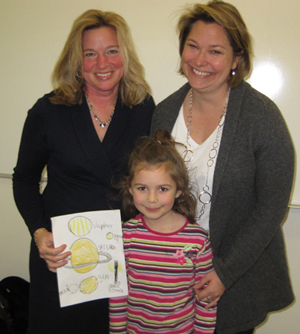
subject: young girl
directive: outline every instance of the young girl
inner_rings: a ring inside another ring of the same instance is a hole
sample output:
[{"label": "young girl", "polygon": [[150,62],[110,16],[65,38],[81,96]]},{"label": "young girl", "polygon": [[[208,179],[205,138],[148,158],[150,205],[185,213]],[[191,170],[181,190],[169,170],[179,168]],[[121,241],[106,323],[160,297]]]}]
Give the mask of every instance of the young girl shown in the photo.
[{"label": "young girl", "polygon": [[136,217],[123,224],[123,231],[124,249],[127,268],[129,296],[110,299],[110,333],[185,333],[214,333],[216,318],[216,307],[210,308],[205,308],[208,304],[197,299],[193,288],[194,284],[212,269],[212,254],[207,233],[194,222],[196,202],[190,191],[187,169],[169,133],[164,130],[158,130],[154,139],[150,137],[142,137],[131,154],[129,160],[128,175],[124,181],[122,190],[123,208],[126,217]]}]

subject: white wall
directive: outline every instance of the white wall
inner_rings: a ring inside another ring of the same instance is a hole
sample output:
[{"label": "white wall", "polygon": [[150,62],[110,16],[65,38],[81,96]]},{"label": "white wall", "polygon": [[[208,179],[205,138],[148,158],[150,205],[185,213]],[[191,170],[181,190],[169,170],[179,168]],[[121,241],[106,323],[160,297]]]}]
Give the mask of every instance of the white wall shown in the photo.
[{"label": "white wall", "polygon": [[[66,39],[74,19],[84,11],[91,8],[115,11],[124,17],[130,26],[139,56],[146,70],[146,77],[152,88],[154,97],[157,103],[182,85],[186,81],[176,73],[179,59],[177,38],[175,27],[178,16],[177,11],[188,1],[182,0],[87,0],[83,1],[65,0],[0,0],[0,84],[1,98],[0,121],[0,210],[1,217],[0,226],[0,279],[14,274],[29,280],[28,268],[29,234],[15,206],[12,195],[10,175],[15,164],[21,132],[27,111],[41,95],[51,90],[50,77],[53,67]],[[254,39],[255,69],[262,73],[273,64],[273,69],[258,80],[272,79],[258,88],[270,96],[281,109],[286,119],[296,146],[297,152],[300,147],[300,119],[297,108],[300,104],[298,55],[300,50],[300,25],[298,21],[300,14],[300,2],[296,0],[288,0],[284,3],[280,0],[232,0],[243,16]],[[297,258],[300,253],[300,208],[291,208],[284,226],[287,250],[295,295],[300,297],[300,266]],[[284,311],[273,314],[267,320],[255,333],[261,334],[298,333],[300,326],[300,307],[297,299],[293,306]],[[300,175],[298,170],[296,175],[297,179],[293,197],[293,204],[300,205],[300,186],[298,182]],[[280,88],[276,93],[274,86],[270,92],[271,83],[282,83]],[[251,83],[256,86],[254,74]],[[261,68],[261,64],[267,65]]]}]

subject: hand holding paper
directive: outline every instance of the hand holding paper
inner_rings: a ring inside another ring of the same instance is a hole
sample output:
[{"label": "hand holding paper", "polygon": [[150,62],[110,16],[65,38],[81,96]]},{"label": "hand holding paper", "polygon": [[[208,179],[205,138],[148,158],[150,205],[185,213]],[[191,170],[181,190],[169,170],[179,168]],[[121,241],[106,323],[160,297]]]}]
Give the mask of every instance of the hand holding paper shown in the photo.
[{"label": "hand holding paper", "polygon": [[108,211],[99,211],[79,213],[51,218],[55,245],[67,244],[66,250],[70,250],[70,254],[67,258],[64,266],[57,269],[59,290],[61,307],[97,299],[102,298],[114,297],[127,295],[127,286],[126,269],[123,248],[121,219],[119,210],[112,210]]}]

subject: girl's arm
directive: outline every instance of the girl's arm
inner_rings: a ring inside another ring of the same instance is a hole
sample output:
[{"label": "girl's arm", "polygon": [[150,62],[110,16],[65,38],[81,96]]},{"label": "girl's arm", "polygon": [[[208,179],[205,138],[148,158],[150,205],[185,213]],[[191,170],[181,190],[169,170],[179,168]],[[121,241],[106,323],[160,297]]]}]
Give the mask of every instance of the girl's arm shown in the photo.
[{"label": "girl's arm", "polygon": [[126,334],[127,332],[127,296],[123,296],[121,297],[110,298],[109,300],[109,304],[110,324],[110,333]]}]

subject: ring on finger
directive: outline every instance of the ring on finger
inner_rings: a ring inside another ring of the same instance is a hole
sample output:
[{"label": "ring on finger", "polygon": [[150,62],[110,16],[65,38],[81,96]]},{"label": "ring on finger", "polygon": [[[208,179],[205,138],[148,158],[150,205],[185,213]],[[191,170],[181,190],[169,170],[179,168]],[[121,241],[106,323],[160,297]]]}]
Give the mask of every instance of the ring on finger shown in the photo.
[{"label": "ring on finger", "polygon": [[213,299],[212,299],[208,296],[207,295],[206,300],[209,304]]}]

